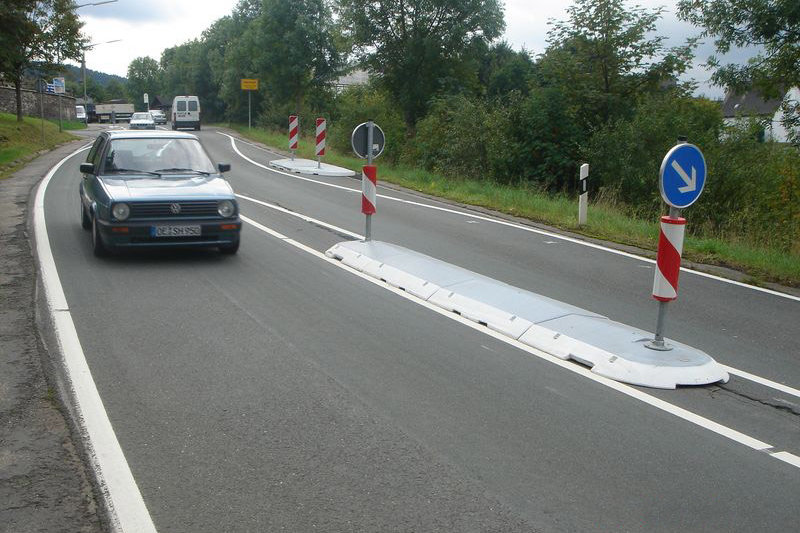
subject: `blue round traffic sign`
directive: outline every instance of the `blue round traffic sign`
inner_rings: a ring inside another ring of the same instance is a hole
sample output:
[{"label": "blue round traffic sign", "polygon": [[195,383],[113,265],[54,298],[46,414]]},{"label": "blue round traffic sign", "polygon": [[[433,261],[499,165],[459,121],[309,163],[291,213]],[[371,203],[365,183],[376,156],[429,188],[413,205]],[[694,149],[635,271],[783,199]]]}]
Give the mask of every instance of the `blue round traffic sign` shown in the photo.
[{"label": "blue round traffic sign", "polygon": [[666,155],[661,166],[659,184],[661,196],[668,205],[677,208],[684,208],[689,206],[697,200],[704,187],[706,176],[706,165],[704,157],[699,148],[691,144],[685,143],[674,146]]}]

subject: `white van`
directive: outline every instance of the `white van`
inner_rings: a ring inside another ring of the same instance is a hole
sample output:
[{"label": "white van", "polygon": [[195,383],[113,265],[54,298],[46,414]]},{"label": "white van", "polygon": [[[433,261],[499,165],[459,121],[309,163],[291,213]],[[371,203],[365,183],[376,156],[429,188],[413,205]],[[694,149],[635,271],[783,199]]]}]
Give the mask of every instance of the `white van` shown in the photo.
[{"label": "white van", "polygon": [[201,111],[198,96],[175,96],[172,105],[172,129],[176,130],[180,128],[192,128],[195,130],[200,130]]},{"label": "white van", "polygon": [[82,105],[77,105],[75,106],[76,112],[76,119],[81,122],[87,122],[87,118],[84,106]]}]

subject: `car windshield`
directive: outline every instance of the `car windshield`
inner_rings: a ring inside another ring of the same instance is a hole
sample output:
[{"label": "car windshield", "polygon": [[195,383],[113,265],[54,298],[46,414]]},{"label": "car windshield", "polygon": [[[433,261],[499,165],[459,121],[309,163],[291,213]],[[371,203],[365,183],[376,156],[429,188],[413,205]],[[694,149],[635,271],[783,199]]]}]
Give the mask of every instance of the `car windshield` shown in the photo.
[{"label": "car windshield", "polygon": [[126,138],[112,140],[105,158],[103,172],[108,173],[138,171],[146,173],[155,172],[162,174],[185,172],[191,171],[204,174],[216,172],[213,165],[200,143],[196,139],[178,138]]},{"label": "car windshield", "polygon": [[132,116],[131,120],[146,120],[151,119],[151,114],[149,113],[134,113]]}]

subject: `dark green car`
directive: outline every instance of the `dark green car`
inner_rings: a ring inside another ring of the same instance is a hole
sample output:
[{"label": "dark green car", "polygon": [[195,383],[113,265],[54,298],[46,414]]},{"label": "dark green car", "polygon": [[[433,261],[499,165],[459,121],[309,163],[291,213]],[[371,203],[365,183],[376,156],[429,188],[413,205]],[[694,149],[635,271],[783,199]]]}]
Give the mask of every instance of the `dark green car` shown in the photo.
[{"label": "dark green car", "polygon": [[237,203],[232,188],[221,174],[231,169],[229,164],[220,163],[215,167],[196,136],[188,133],[165,131],[122,131],[103,131],[93,145],[80,169],[83,177],[79,186],[81,225],[91,231],[94,254],[100,256],[116,248],[176,246],[209,246],[218,248],[221,253],[234,254],[239,249],[241,224]]}]

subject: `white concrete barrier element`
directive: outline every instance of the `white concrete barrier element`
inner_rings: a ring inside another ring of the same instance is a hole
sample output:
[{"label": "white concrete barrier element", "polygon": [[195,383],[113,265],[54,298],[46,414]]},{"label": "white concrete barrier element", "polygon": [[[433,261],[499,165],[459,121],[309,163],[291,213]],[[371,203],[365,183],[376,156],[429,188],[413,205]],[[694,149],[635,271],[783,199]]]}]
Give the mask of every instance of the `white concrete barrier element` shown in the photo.
[{"label": "white concrete barrier element", "polygon": [[455,312],[472,321],[484,324],[491,329],[513,338],[518,339],[533,323],[515,315],[458,293],[457,289],[443,288],[431,296],[428,301],[451,312]]}]

